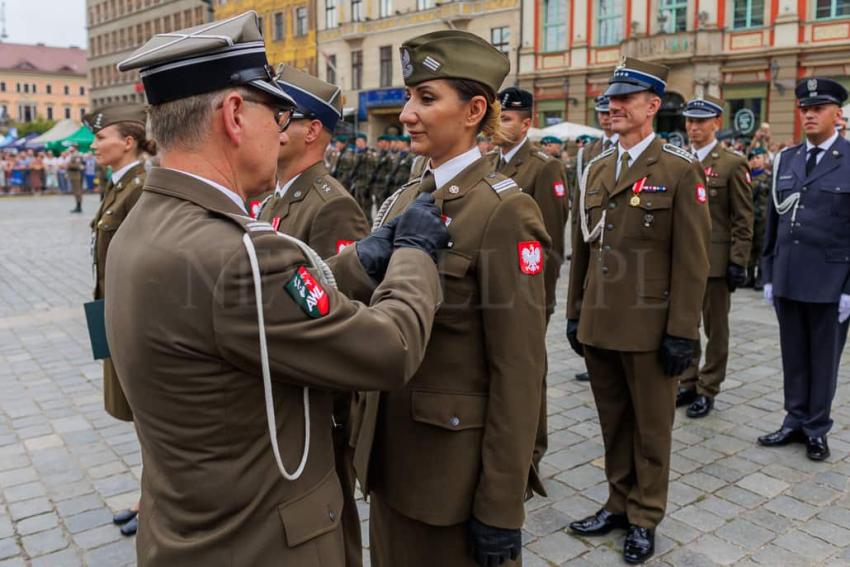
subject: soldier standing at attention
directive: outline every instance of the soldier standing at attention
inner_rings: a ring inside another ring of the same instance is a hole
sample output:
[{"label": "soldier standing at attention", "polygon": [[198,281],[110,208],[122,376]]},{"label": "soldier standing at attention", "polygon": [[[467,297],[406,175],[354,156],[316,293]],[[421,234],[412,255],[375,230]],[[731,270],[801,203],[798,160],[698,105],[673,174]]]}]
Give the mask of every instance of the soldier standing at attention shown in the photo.
[{"label": "soldier standing at attention", "polygon": [[850,144],[835,129],[848,94],[842,85],[831,79],[812,77],[800,81],[795,89],[806,139],[805,143],[782,150],[774,161],[772,196],[769,203],[763,262],[765,299],[774,305],[778,319],[782,357],[786,416],[780,429],[757,440],[764,446],[783,445],[793,441],[805,441],[808,459],[824,461],[830,453],[826,437],[833,424],[830,414],[836,387],[840,358],[847,338],[850,310]]},{"label": "soldier standing at attention", "polygon": [[327,164],[327,167],[332,176],[336,177],[335,172],[337,168],[339,157],[347,145],[345,135],[337,135],[334,139],[332,147],[329,148],[329,152],[326,155],[325,160]]},{"label": "soldier standing at attention", "polygon": [[731,305],[731,293],[746,282],[746,269],[749,259],[753,235],[753,208],[751,182],[748,164],[742,155],[719,144],[715,134],[722,125],[723,101],[708,95],[688,101],[684,112],[687,130],[693,153],[705,171],[712,232],[710,251],[710,269],[702,311],[703,328],[707,337],[705,363],[701,369],[699,342],[693,365],[681,376],[675,406],[687,406],[687,417],[700,418],[709,414],[725,377],[729,353],[729,312]]},{"label": "soldier standing at attention", "polygon": [[391,179],[389,186],[392,192],[404,185],[409,181],[416,156],[410,150],[410,135],[403,134],[398,137],[398,155],[391,175]]},{"label": "soldier standing at attention", "polygon": [[760,261],[761,255],[764,248],[764,239],[766,227],[766,221],[772,183],[772,174],[766,166],[766,150],[760,147],[751,149],[749,156],[749,164],[752,182],[752,195],[754,212],[753,239],[748,267],[748,279],[747,286],[759,291],[763,289],[763,277]]},{"label": "soldier standing at attention", "polygon": [[[277,80],[279,87],[294,99],[296,106],[287,133],[287,141],[281,145],[278,157],[278,185],[271,198],[264,203],[258,219],[271,224],[274,229],[298,239],[307,244],[325,260],[370,234],[366,219],[353,197],[327,172],[322,157],[342,112],[339,88],[290,66],[284,66]],[[333,435],[336,470],[341,482],[344,501],[342,515],[347,567],[359,567],[362,563],[362,547],[359,517],[355,500],[355,479],[352,460],[354,450],[348,445],[351,393],[341,392],[334,395],[333,408]]]},{"label": "soldier standing at attention", "polygon": [[67,162],[66,167],[67,174],[75,200],[75,207],[70,213],[82,213],[83,179],[84,163],[76,145],[75,143],[70,147],[70,151]]},{"label": "soldier standing at attention", "polygon": [[370,194],[370,198],[378,207],[389,195],[390,191],[388,183],[390,174],[393,167],[393,158],[394,152],[390,150],[394,142],[395,137],[387,134],[383,134],[378,137],[378,147],[377,152],[373,152],[374,166],[368,188]]},{"label": "soldier standing at attention", "polygon": [[106,327],[112,357],[135,419],[144,462],[137,558],[141,567],[198,565],[344,567],[345,559],[341,521],[343,497],[335,467],[332,434],[333,391],[400,388],[420,367],[441,293],[433,255],[449,241],[435,205],[419,201],[391,227],[367,237],[347,249],[356,262],[364,262],[365,278],[380,272],[383,281],[367,306],[338,293],[325,263],[305,244],[249,217],[243,202],[274,185],[278,151],[291,117],[293,101],[276,84],[266,58],[256,13],[248,13],[153,38],[118,66],[121,71],[139,68],[150,108],[148,121],[161,152],[161,167],[151,168],[141,199],[112,242],[106,268]]},{"label": "soldier standing at attention", "polygon": [[[510,67],[507,57],[477,35],[457,30],[428,33],[401,44],[402,73],[409,97],[399,119],[411,134],[413,151],[429,157],[429,166],[422,178],[405,185],[385,202],[375,224],[387,227],[426,194],[434,194],[454,245],[441,254],[438,262],[445,298],[438,311],[426,357],[410,384],[400,392],[368,392],[358,408],[360,428],[355,420],[355,466],[362,489],[371,497],[370,522],[371,564],[376,567],[461,567],[516,566],[520,555],[525,495],[530,475],[545,364],[545,291],[543,275],[548,237],[537,204],[510,179],[492,171],[491,162],[481,155],[476,143],[477,133],[499,134],[499,108],[496,94]],[[350,290],[353,298],[369,298],[372,290]]]},{"label": "soldier standing at attention", "polygon": [[[603,139],[595,139],[586,143],[578,151],[576,159],[576,169],[578,178],[580,180],[584,166],[601,154],[617,144],[620,135],[612,130],[610,114],[610,102],[608,96],[602,95],[595,99],[595,109],[598,122],[603,131]],[[576,373],[575,380],[583,382],[587,382],[591,379],[588,371]],[[573,210],[572,224],[574,231],[579,216],[575,208]],[[577,199],[573,200],[572,207],[577,207]]]},{"label": "soldier standing at attention", "polygon": [[367,137],[365,133],[359,132],[356,135],[354,155],[355,155],[354,163],[351,175],[351,181],[350,190],[371,224],[372,212],[372,202],[370,186],[375,165],[374,154],[371,149],[367,146]]},{"label": "soldier standing at attention", "polygon": [[651,128],[666,88],[667,67],[626,58],[615,70],[607,91],[613,130],[619,134],[619,142],[586,165],[580,187],[578,228],[574,233],[567,310],[567,337],[574,350],[586,359],[605,444],[605,468],[609,490],[608,502],[595,514],[569,525],[571,530],[585,536],[604,534],[615,528],[628,528],[622,555],[628,563],[642,563],[653,555],[655,529],[665,514],[677,379],[692,361],[699,332],[700,313],[709,267],[710,218],[703,173],[690,154],[660,141]]},{"label": "soldier standing at attention", "polygon": [[[103,299],[105,295],[105,277],[107,253],[111,242],[117,231],[141,195],[146,175],[142,154],[154,155],[156,151],[155,143],[146,138],[146,114],[143,105],[116,105],[99,108],[84,117],[84,122],[96,136],[91,148],[99,166],[112,168],[111,179],[105,188],[99,209],[91,223],[93,234],[93,255],[95,278],[94,299]],[[121,421],[133,421],[133,414],[124,394],[112,360],[106,357],[103,369],[104,399],[106,412]],[[137,533],[139,502],[129,509],[116,513],[112,521],[121,526],[121,533],[128,536]]]},{"label": "soldier standing at attention", "polygon": [[353,147],[346,142],[347,138],[344,138],[344,141],[338,141],[337,147],[338,149],[338,155],[336,159],[336,166],[332,173],[334,178],[342,184],[349,192],[353,194],[353,189],[352,185],[355,168],[357,161],[357,156]]}]

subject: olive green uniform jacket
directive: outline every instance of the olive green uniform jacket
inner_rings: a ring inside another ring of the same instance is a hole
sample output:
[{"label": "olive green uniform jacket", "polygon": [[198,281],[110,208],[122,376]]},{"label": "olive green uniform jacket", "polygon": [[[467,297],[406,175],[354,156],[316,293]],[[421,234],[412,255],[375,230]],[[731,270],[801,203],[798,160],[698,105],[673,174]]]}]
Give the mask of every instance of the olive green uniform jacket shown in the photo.
[{"label": "olive green uniform jacket", "polygon": [[[321,284],[300,246],[265,223],[252,220],[226,195],[200,180],[172,169],[153,168],[136,209],[113,242],[107,265],[106,324],[112,356],[135,417],[144,463],[137,551],[139,566],[253,566],[343,567],[344,557],[340,519],[343,498],[334,466],[331,424],[332,391],[401,388],[421,364],[441,290],[432,258],[419,250],[401,249],[392,256],[386,278],[370,298],[371,307],[350,300],[328,284]],[[262,309],[277,426],[276,437],[287,471],[295,471],[305,449],[304,387],[309,387],[310,452],[302,475],[294,482],[282,478],[271,450],[264,400],[256,297],[245,237],[253,243],[262,280]]]},{"label": "olive green uniform jacket", "polygon": [[[105,297],[105,275],[107,252],[116,232],[140,197],[145,182],[146,170],[143,162],[139,162],[122,176],[118,183],[114,184],[110,181],[106,187],[98,210],[90,225],[93,232],[93,255],[95,278],[94,299],[101,299]],[[112,360],[108,357],[104,362],[104,399],[106,411],[115,418],[126,421],[132,421],[133,417],[132,412],[120,385]],[[119,280],[117,285],[123,286],[123,282]]]},{"label": "olive green uniform jacket", "polygon": [[[383,501],[404,516],[433,526],[451,526],[467,521],[472,515],[488,525],[516,529],[523,525],[525,492],[529,480],[545,366],[545,319],[543,270],[549,239],[537,204],[510,180],[494,172],[488,158],[481,157],[433,194],[448,226],[453,246],[440,253],[438,267],[445,299],[437,314],[425,358],[411,382],[400,391],[364,394],[353,418],[354,463],[364,493],[377,492]],[[419,194],[418,180],[397,191],[383,206],[385,222],[403,212]],[[346,267],[336,263],[335,273],[353,274],[345,279],[353,282],[363,267],[351,260]],[[368,278],[361,277],[362,286],[341,289],[353,297],[370,297]]]}]

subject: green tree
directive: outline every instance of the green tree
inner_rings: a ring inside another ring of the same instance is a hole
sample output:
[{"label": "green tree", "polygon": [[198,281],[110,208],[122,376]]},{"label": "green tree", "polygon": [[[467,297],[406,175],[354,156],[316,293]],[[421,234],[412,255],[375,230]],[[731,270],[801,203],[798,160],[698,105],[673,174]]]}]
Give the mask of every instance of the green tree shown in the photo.
[{"label": "green tree", "polygon": [[18,134],[21,137],[31,133],[42,134],[52,128],[56,124],[56,120],[48,120],[40,117],[33,121],[26,123],[21,123],[14,121],[10,122],[9,126],[17,128]]}]

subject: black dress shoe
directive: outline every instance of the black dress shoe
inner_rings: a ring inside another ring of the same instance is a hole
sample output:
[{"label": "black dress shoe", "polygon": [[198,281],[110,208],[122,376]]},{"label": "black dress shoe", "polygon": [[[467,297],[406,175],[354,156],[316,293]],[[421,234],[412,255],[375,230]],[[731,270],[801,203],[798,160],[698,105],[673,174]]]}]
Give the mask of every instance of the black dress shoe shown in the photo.
[{"label": "black dress shoe", "polygon": [[686,413],[688,417],[695,418],[700,418],[709,414],[713,407],[713,399],[704,395],[697,395],[695,399],[688,408]]},{"label": "black dress shoe", "polygon": [[807,456],[810,460],[817,461],[822,461],[829,457],[830,453],[827,441],[827,437],[824,434],[823,436],[812,437],[808,437],[806,441],[806,446]]},{"label": "black dress shoe", "polygon": [[640,527],[635,525],[630,525],[625,540],[623,552],[624,559],[627,563],[634,564],[642,564],[654,554],[654,530]]},{"label": "black dress shoe", "polygon": [[113,523],[117,525],[121,525],[126,523],[133,519],[137,516],[138,512],[128,509],[117,512],[113,517]]},{"label": "black dress shoe", "polygon": [[575,378],[577,381],[584,382],[588,382],[590,381],[590,377],[589,372],[583,372],[575,374]]},{"label": "black dress shoe", "polygon": [[695,400],[697,395],[695,389],[679,387],[677,392],[676,401],[676,407],[680,407],[684,406],[689,405]]},{"label": "black dress shoe", "polygon": [[572,531],[582,535],[592,536],[595,535],[603,535],[616,528],[625,528],[628,524],[626,517],[622,515],[613,514],[603,508],[593,515],[577,521],[572,522],[569,527]]},{"label": "black dress shoe", "polygon": [[769,447],[786,445],[792,442],[803,440],[803,436],[800,430],[783,427],[778,430],[769,434],[758,437],[758,444]]},{"label": "black dress shoe", "polygon": [[138,527],[138,516],[136,516],[124,524],[120,528],[120,532],[125,536],[132,536],[136,534]]}]

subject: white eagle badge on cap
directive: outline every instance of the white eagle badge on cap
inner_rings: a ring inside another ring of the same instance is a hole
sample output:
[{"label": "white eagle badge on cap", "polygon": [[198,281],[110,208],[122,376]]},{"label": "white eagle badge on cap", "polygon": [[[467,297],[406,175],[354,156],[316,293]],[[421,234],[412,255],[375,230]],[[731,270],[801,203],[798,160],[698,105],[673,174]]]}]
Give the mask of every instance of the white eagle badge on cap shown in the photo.
[{"label": "white eagle badge on cap", "polygon": [[810,91],[817,91],[818,89],[818,82],[816,78],[812,78],[807,81],[807,89]]},{"label": "white eagle badge on cap", "polygon": [[402,70],[403,78],[408,78],[412,75],[413,71],[413,67],[411,63],[411,59],[410,54],[408,49],[402,48],[401,52],[401,56]]}]

